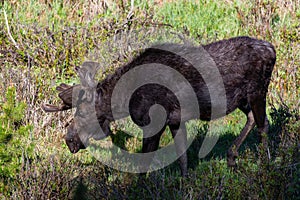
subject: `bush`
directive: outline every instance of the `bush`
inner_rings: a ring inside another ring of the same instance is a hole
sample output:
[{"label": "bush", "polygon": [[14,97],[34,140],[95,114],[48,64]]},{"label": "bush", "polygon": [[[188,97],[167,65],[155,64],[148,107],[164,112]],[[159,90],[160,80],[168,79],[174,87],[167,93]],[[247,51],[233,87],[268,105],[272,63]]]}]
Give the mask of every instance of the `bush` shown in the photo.
[{"label": "bush", "polygon": [[15,180],[15,176],[19,172],[24,154],[31,155],[33,148],[33,144],[30,144],[29,135],[33,127],[29,125],[23,125],[26,123],[23,121],[26,108],[26,104],[23,102],[16,101],[16,90],[14,86],[7,87],[7,90],[4,99],[0,99],[0,101],[5,101],[2,105],[0,104],[0,143],[0,166],[1,164],[0,172],[0,191],[4,193],[9,192],[6,186],[9,181]]}]

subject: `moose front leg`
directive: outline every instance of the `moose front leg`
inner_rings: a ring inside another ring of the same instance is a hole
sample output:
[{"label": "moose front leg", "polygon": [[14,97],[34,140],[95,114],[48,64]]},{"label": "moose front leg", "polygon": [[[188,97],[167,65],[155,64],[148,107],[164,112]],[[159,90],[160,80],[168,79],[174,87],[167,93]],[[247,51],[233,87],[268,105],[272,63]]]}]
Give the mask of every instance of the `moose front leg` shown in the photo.
[{"label": "moose front leg", "polygon": [[186,129],[185,125],[182,125],[182,127],[179,127],[179,125],[170,125],[170,130],[174,139],[175,146],[177,155],[179,156],[179,162],[182,176],[185,177],[188,175],[187,162],[188,164],[186,149],[187,151],[187,138]]},{"label": "moose front leg", "polygon": [[[152,163],[154,154],[146,154],[149,153],[154,152],[158,149],[159,145],[160,138],[165,129],[165,126],[164,126],[161,131],[160,131],[156,134],[150,137],[146,137],[150,135],[150,133],[146,133],[148,132],[144,130],[143,136],[144,135],[142,147],[142,153],[145,153],[140,161],[140,170],[146,172],[144,171],[148,171],[151,164]],[[142,175],[145,175],[145,173],[142,173]]]}]

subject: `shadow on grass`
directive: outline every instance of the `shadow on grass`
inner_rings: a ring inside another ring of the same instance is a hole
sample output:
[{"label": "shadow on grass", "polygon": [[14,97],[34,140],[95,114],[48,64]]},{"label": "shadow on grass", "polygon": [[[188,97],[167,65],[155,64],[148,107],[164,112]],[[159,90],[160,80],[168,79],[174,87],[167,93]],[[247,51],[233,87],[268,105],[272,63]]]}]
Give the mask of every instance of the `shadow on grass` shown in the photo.
[{"label": "shadow on grass", "polygon": [[[198,153],[201,147],[203,141],[207,132],[203,131],[198,134],[188,150],[188,157],[189,161],[188,165],[190,169],[194,169],[198,166],[201,161],[209,161],[213,159],[226,159],[227,155],[227,151],[233,143],[236,138],[239,135],[235,135],[233,131],[228,131],[222,134],[219,138],[217,143],[209,154],[205,158],[201,159],[198,158]],[[279,147],[281,141],[280,134],[284,126],[288,123],[289,119],[293,116],[287,107],[282,106],[277,109],[272,107],[269,119],[270,123],[268,137],[269,145],[269,149],[272,157],[274,158],[277,151]],[[260,137],[258,134],[256,126],[249,134],[241,146],[238,151],[240,155],[247,149],[249,149],[254,152],[257,152],[257,147],[260,143]]]},{"label": "shadow on grass", "polygon": [[[205,157],[200,159],[198,156],[201,146],[208,131],[200,131],[197,135],[190,146],[187,151],[188,157],[188,169],[194,170],[198,167],[201,162],[205,162],[216,159],[218,160],[225,159],[226,161],[227,155],[227,151],[233,143],[238,136],[232,131],[227,131],[223,133],[219,138],[216,144],[213,148],[211,152],[208,153]],[[249,134],[241,146],[238,151],[241,156],[245,150],[249,149],[254,152],[257,152],[257,148],[260,143],[260,138],[257,131],[256,126]],[[277,148],[278,149],[280,141],[279,134],[280,130],[280,126],[275,123],[270,124],[268,137],[271,156],[276,153]],[[166,168],[171,172],[175,170],[179,172],[180,170],[178,160]]]},{"label": "shadow on grass", "polygon": [[[106,177],[101,176],[93,170],[93,174],[88,179],[86,183],[89,187],[93,188],[89,193],[101,198],[104,197],[110,197],[120,199],[133,199],[137,196],[146,196],[153,199],[157,194],[161,198],[168,198],[171,194],[180,197],[183,190],[179,187],[182,182],[180,182],[180,171],[178,162],[175,162],[164,169],[149,173],[148,175],[141,178],[138,174],[125,173],[121,173],[115,170],[104,168],[108,171],[104,172]],[[189,170],[196,171],[199,166],[204,167],[210,165],[216,168],[215,162],[211,162],[209,161],[226,159],[226,154],[228,149],[233,143],[237,136],[234,131],[224,131],[220,136],[217,143],[209,154],[204,159],[199,159],[198,154],[207,131],[206,127],[200,130],[198,128],[198,133],[187,152],[188,154],[188,166]],[[288,120],[284,120],[290,115],[279,112],[273,112],[271,116],[273,122],[270,124],[269,139],[269,144],[270,152],[276,153],[280,140],[281,129]],[[250,133],[239,150],[241,156],[247,148],[258,154],[257,147],[260,143],[256,127]],[[113,140],[120,148],[126,149],[126,142],[132,137],[122,131],[118,131]],[[74,197],[81,197],[80,194],[82,194],[81,189],[85,188],[80,182],[74,193]],[[212,187],[219,183],[213,182]],[[293,184],[296,185],[298,181],[294,181]],[[292,189],[299,187],[297,186],[293,186]],[[251,173],[248,176],[256,175]],[[97,181],[90,181],[94,179]]]},{"label": "shadow on grass", "polygon": [[[237,137],[233,131],[228,131],[222,134],[219,138],[216,145],[215,145],[210,153],[201,159],[197,157],[206,134],[205,129],[204,131],[199,132],[188,149],[187,151],[188,157],[188,168],[194,170],[198,166],[200,162],[205,161],[209,161],[213,159],[226,159],[227,151]],[[260,143],[256,127],[250,133],[239,149],[239,154],[243,154],[245,149],[249,149],[255,152],[257,151],[257,147]],[[126,132],[119,130],[116,134],[112,136],[113,143],[122,149],[127,151],[126,145],[127,141],[134,136],[132,136],[127,134]],[[278,132],[278,126],[270,124],[270,129],[269,140],[272,145],[272,151],[278,147],[279,141],[276,134],[273,133]],[[179,164],[177,160],[176,162],[165,168],[166,172],[174,173],[172,172],[176,171],[180,172]],[[135,152],[139,153],[142,151],[139,149]]]}]

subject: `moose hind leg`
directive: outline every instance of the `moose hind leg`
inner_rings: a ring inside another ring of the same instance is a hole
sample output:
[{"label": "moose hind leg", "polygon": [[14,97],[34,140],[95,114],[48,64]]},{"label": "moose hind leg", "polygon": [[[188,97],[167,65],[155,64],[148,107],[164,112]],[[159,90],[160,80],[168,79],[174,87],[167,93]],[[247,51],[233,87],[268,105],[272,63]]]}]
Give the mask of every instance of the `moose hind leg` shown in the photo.
[{"label": "moose hind leg", "polygon": [[255,124],[255,119],[254,121],[253,113],[250,109],[240,108],[247,116],[247,121],[239,136],[236,139],[232,145],[229,149],[227,153],[227,165],[230,167],[232,167],[236,165],[235,160],[237,156],[238,158],[238,150],[243,142],[246,138],[247,136],[253,128]]},{"label": "moose hind leg", "polygon": [[187,138],[186,129],[185,125],[181,125],[183,126],[179,128],[179,126],[169,126],[170,128],[170,130],[174,139],[175,146],[177,155],[179,156],[179,162],[182,176],[185,177],[188,175],[187,164],[188,163],[186,149],[187,151]]},{"label": "moose hind leg", "polygon": [[[262,95],[258,96],[250,102],[251,108],[253,112],[253,114],[258,130],[258,131],[261,141],[266,148],[267,146],[267,137],[266,139],[269,129],[269,123],[266,114],[266,99],[265,101],[266,96],[265,95]],[[264,135],[265,134],[267,135]]]}]

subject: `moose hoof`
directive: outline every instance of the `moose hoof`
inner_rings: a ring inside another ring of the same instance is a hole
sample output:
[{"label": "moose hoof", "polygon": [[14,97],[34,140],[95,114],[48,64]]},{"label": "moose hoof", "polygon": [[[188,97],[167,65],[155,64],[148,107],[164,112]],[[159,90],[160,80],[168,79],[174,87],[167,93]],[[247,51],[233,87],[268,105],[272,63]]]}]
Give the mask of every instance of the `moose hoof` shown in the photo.
[{"label": "moose hoof", "polygon": [[238,156],[238,152],[234,151],[236,152],[234,152],[230,150],[229,150],[227,154],[227,166],[232,168],[236,168],[236,163],[235,161]]}]

